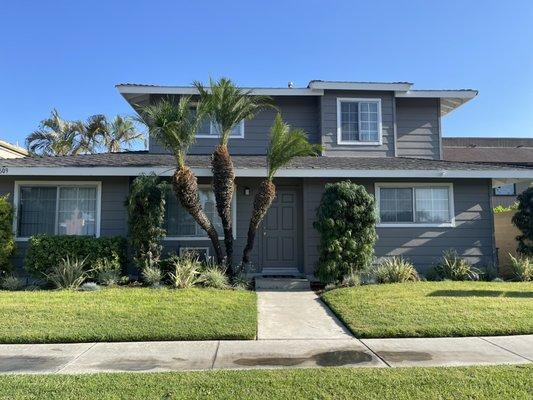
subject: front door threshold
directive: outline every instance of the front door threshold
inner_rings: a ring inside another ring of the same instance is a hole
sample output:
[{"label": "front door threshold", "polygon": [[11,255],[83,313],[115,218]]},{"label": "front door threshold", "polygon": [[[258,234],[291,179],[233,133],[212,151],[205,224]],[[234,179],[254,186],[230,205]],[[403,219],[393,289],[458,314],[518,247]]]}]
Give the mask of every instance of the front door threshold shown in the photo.
[{"label": "front door threshold", "polygon": [[261,276],[266,277],[301,277],[304,275],[296,268],[263,268],[260,274]]}]

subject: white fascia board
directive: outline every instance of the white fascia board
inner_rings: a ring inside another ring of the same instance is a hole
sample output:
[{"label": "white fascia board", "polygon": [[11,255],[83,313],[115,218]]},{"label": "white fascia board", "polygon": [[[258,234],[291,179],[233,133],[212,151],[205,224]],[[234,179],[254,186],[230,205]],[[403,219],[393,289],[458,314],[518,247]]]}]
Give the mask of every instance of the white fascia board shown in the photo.
[{"label": "white fascia board", "polygon": [[[181,95],[195,95],[199,94],[198,90],[194,87],[161,86],[139,86],[117,85],[116,87],[121,94],[158,94]],[[251,95],[280,96],[319,96],[323,95],[323,90],[316,90],[308,88],[241,88],[245,90],[251,90]]]},{"label": "white fascia board", "polygon": [[475,97],[479,92],[475,90],[416,90],[414,91],[400,92],[396,93],[396,97],[409,98],[446,98],[467,99],[471,99]]},{"label": "white fascia board", "polygon": [[[533,180],[533,169],[506,169],[490,171],[482,170],[381,170],[317,169],[283,169],[277,173],[276,177],[300,177],[337,178],[436,178],[444,179],[453,178],[513,179],[526,179]],[[135,176],[154,173],[160,176],[171,176],[175,170],[174,166],[166,167],[7,167],[0,176],[53,176],[57,177],[68,176],[91,176],[95,177],[110,176]],[[267,172],[265,168],[248,169],[238,167],[235,171],[237,177],[267,177]],[[197,177],[212,177],[211,168],[191,168]]]},{"label": "white fascia board", "polygon": [[407,91],[412,87],[412,83],[371,83],[343,82],[331,82],[315,81],[309,83],[309,89],[344,90],[353,90],[376,91],[394,91],[403,92]]}]

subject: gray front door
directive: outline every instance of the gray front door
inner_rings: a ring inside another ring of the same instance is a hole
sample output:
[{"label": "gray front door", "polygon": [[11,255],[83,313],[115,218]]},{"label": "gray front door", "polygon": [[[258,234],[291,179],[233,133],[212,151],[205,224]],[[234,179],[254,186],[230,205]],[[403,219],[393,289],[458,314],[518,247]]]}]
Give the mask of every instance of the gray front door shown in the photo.
[{"label": "gray front door", "polygon": [[291,189],[278,189],[277,195],[268,212],[262,225],[262,265],[266,268],[298,268],[298,222],[297,202],[298,194],[297,190]]}]

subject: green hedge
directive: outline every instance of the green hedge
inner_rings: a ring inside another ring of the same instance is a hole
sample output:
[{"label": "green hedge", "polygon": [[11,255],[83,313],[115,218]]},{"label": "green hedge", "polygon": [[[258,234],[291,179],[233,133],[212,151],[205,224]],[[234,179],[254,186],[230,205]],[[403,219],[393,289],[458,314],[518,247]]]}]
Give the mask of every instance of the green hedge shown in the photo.
[{"label": "green hedge", "polygon": [[0,196],[0,278],[11,270],[11,264],[10,259],[13,255],[15,251],[15,243],[13,233],[13,208],[8,198],[10,196]]},{"label": "green hedge", "polygon": [[30,238],[25,263],[25,268],[28,273],[37,278],[42,278],[43,274],[47,274],[51,268],[67,256],[81,258],[87,258],[87,265],[90,269],[96,261],[102,259],[117,260],[124,266],[126,251],[126,239],[122,237],[102,237],[98,238],[87,236],[63,236],[37,235]]}]

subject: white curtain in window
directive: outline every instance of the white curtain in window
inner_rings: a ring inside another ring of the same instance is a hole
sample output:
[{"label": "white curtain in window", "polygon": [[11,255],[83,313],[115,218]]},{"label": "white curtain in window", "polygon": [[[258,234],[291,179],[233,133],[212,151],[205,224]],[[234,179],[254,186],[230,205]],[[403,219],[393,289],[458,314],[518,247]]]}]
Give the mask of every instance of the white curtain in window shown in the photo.
[{"label": "white curtain in window", "polygon": [[95,235],[96,231],[96,188],[92,187],[60,187],[58,199],[58,234],[65,235]]}]

